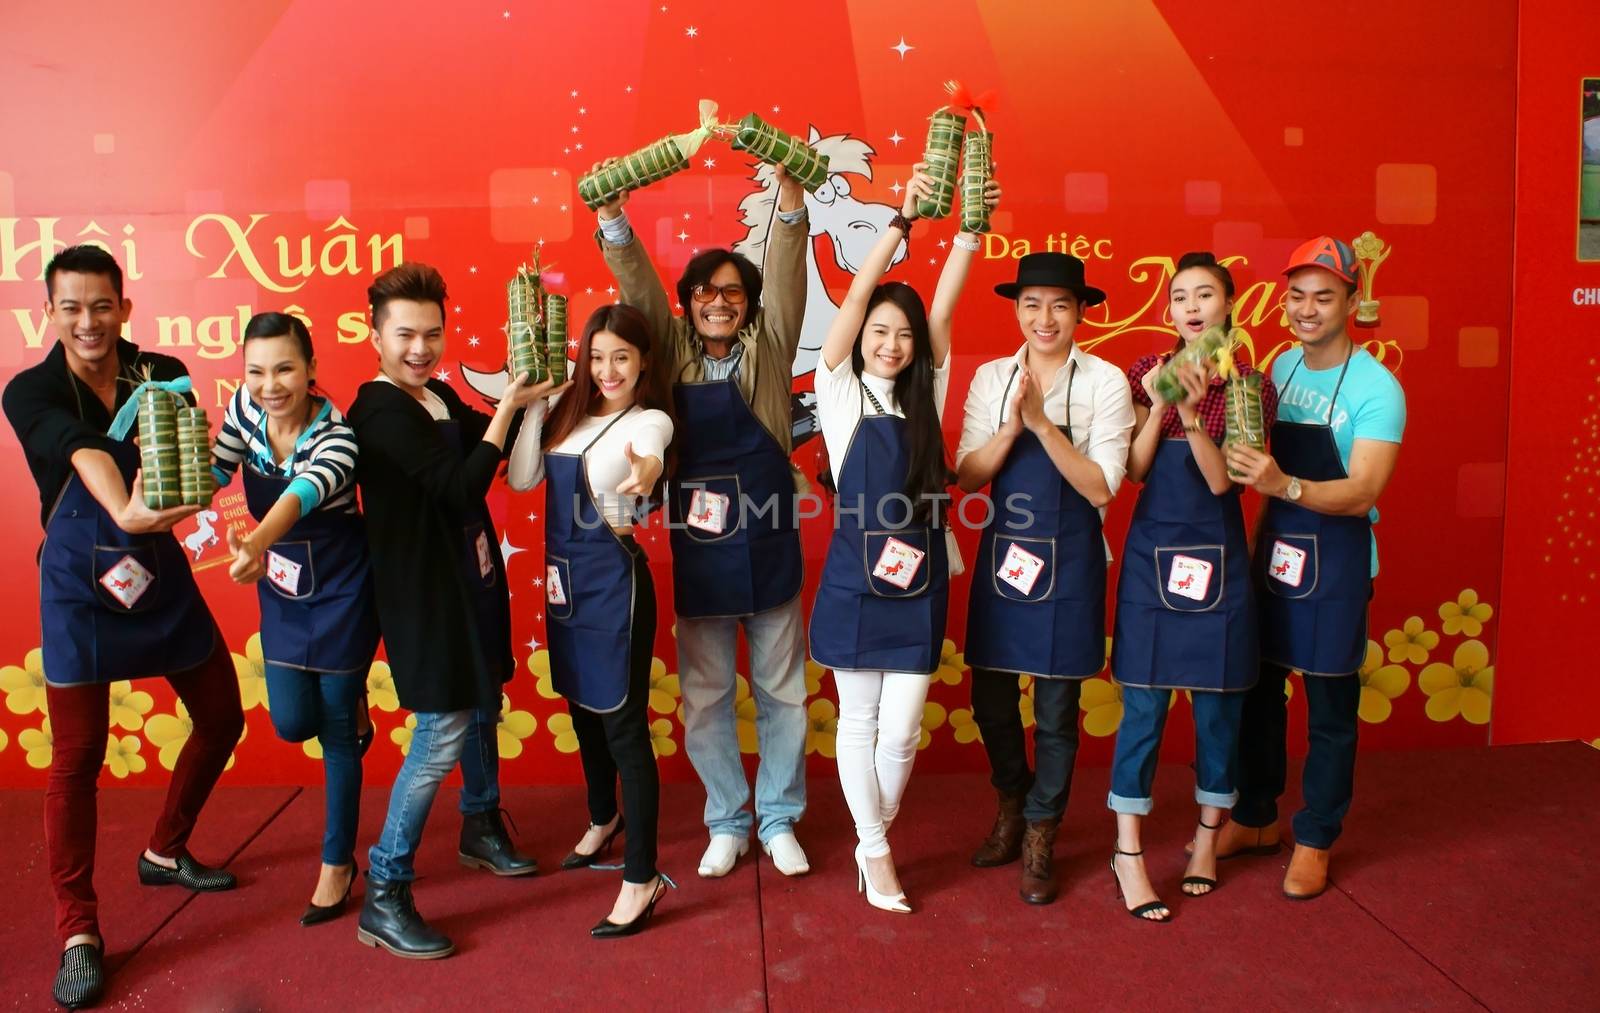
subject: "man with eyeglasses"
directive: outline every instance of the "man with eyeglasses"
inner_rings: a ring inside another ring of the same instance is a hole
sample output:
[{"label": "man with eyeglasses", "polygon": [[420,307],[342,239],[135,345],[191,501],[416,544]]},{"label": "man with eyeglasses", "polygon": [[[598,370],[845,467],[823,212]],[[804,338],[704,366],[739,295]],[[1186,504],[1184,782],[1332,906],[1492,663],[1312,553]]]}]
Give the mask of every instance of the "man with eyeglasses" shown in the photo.
[{"label": "man with eyeglasses", "polygon": [[[805,636],[800,597],[802,569],[796,497],[808,484],[791,462],[791,379],[806,303],[805,245],[809,234],[802,187],[780,167],[778,203],[765,259],[766,299],[762,272],[744,256],[719,247],[691,259],[675,288],[682,317],[674,314],[667,292],[623,212],[627,192],[598,209],[600,247],[626,302],[644,312],[662,343],[673,380],[679,450],[677,475],[669,494],[678,659],[687,753],[707,791],[705,818],[711,839],[697,870],[702,877],[724,877],[748,849],[751,824],[780,873],[793,876],[810,870],[793,828],[804,810]],[[739,682],[735,670],[737,631],[742,624],[749,653],[760,757],[752,817],[735,716]]]}]

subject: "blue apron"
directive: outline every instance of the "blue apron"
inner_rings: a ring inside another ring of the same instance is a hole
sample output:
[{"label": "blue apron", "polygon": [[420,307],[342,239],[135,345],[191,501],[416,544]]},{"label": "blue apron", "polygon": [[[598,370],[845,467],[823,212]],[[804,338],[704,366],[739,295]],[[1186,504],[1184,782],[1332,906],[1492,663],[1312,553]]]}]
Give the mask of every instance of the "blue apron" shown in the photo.
[{"label": "blue apron", "polygon": [[932,674],[938,667],[944,635],[948,600],[949,566],[944,532],[930,523],[916,523],[909,518],[910,505],[903,497],[909,466],[905,419],[883,413],[874,400],[878,413],[861,415],[838,475],[836,523],[812,611],[809,632],[811,655],[820,665],[837,670],[863,670]]},{"label": "blue apron", "polygon": [[[1311,675],[1347,675],[1358,671],[1365,654],[1371,581],[1370,560],[1372,534],[1369,516],[1335,516],[1322,514],[1275,497],[1266,504],[1256,551],[1256,575],[1265,589],[1260,595],[1261,659]],[[1332,481],[1348,478],[1330,424],[1283,422],[1280,418],[1272,428],[1272,452],[1281,470],[1307,481]],[[1329,402],[1329,420],[1349,364],[1348,356]],[[1298,363],[1284,384],[1285,391],[1299,367]]]},{"label": "blue apron", "polygon": [[[1038,438],[1024,428],[990,485],[994,511],[981,537],[969,601],[965,659],[971,667],[1052,678],[1083,679],[1097,674],[1104,666],[1106,559],[1100,512],[1065,480]],[[1070,407],[1075,361],[1068,376],[1068,425],[1060,428],[1071,442]],[[1006,405],[1020,370],[1014,370],[999,404]]]},{"label": "blue apron", "polygon": [[[510,680],[516,671],[510,648],[511,636],[508,583],[505,565],[487,504],[481,501],[468,507],[463,518],[459,560],[475,623],[477,642],[482,653],[485,673],[498,682],[478,688],[486,706],[493,708],[499,705],[499,686]],[[456,447],[464,461],[469,450],[457,419],[435,420],[447,444]]]},{"label": "blue apron", "polygon": [[[787,455],[753,415],[734,378],[720,381],[675,384],[674,388],[679,444],[678,476],[670,500],[675,612],[680,616],[698,618],[754,615],[784,605],[801,592],[802,554],[795,504],[795,487]],[[716,522],[708,509],[711,500],[727,505]],[[691,516],[691,506],[699,506],[699,517]]]},{"label": "blue apron", "polygon": [[1120,573],[1111,665],[1115,680],[1126,685],[1207,691],[1241,691],[1254,685],[1260,672],[1257,620],[1240,491],[1236,488],[1219,497],[1211,491],[1186,439],[1162,439],[1137,504],[1125,543]]},{"label": "blue apron", "polygon": [[552,682],[559,694],[588,710],[603,714],[623,707],[628,697],[635,587],[633,553],[600,514],[592,494],[583,455],[634,407],[630,407],[614,417],[579,454],[544,453],[546,492],[546,607]]},{"label": "blue apron", "polygon": [[[198,590],[185,552],[170,532],[130,534],[122,530],[97,502],[74,470],[45,523],[45,540],[39,555],[42,669],[49,684],[60,686],[106,683],[185,671],[202,663],[211,655],[218,635],[216,624]],[[140,453],[129,439],[113,444],[111,452],[125,483],[130,484],[140,465]]]},{"label": "blue apron", "polygon": [[[320,509],[301,517],[267,553],[268,575],[257,582],[261,616],[260,637],[265,662],[315,672],[366,676],[380,637],[363,523],[360,515]],[[249,511],[259,523],[289,487],[290,478],[262,473],[247,460],[243,468],[243,484]]]}]

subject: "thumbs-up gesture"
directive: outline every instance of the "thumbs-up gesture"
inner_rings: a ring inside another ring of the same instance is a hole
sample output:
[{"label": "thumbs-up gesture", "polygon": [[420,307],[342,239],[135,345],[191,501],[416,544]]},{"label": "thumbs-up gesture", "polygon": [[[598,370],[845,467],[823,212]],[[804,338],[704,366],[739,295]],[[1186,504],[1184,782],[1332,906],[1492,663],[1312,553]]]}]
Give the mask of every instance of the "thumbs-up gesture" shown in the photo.
[{"label": "thumbs-up gesture", "polygon": [[229,567],[229,576],[238,584],[251,584],[261,579],[265,574],[263,554],[257,551],[247,536],[241,537],[237,526],[231,524],[226,531],[228,548],[235,558]]},{"label": "thumbs-up gesture", "polygon": [[648,496],[659,478],[663,469],[663,463],[660,457],[637,455],[630,440],[623,449],[629,463],[630,471],[628,478],[617,487],[617,492],[623,495]]}]

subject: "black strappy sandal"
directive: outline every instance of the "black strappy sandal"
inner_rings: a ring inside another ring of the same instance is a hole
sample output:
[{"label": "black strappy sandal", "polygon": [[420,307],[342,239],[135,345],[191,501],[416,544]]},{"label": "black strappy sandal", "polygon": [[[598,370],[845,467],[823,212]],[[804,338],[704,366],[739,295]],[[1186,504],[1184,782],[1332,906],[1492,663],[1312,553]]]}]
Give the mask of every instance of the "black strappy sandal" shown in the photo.
[{"label": "black strappy sandal", "polygon": [[[1125,908],[1131,916],[1143,922],[1164,923],[1169,922],[1172,916],[1170,908],[1159,899],[1143,904],[1135,908],[1129,909]],[[1110,866],[1116,887],[1119,900],[1123,898],[1124,894],[1115,864],[1116,856],[1138,857],[1144,855],[1142,850],[1135,852],[1126,852],[1114,846],[1114,854],[1110,862]],[[1146,918],[1145,914],[1157,910],[1166,910],[1167,914],[1158,918]]]},{"label": "black strappy sandal", "polygon": [[[1196,897],[1204,896],[1217,889],[1219,884],[1217,879],[1210,877],[1196,876],[1190,875],[1183,878],[1180,885],[1185,888],[1192,886],[1202,886],[1207,888],[1199,892],[1193,892],[1187,889],[1182,889],[1185,896]],[[1202,818],[1199,822],[1199,827],[1216,832],[1224,825],[1220,823],[1215,825],[1206,824]]]}]

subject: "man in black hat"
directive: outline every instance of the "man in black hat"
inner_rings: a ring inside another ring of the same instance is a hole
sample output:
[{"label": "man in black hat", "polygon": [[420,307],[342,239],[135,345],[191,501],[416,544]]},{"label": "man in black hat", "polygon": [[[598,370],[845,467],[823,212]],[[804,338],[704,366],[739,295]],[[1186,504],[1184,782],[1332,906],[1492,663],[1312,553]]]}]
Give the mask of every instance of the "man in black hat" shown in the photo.
[{"label": "man in black hat", "polygon": [[[1072,338],[1086,308],[1103,303],[1106,293],[1085,283],[1083,261],[1062,253],[1037,253],[1020,258],[1016,282],[996,286],[996,293],[1013,301],[1025,342],[1015,354],[980,366],[969,389],[956,463],[961,490],[972,493],[991,485],[989,508],[971,587],[965,657],[973,669],[972,708],[990,760],[1000,808],[993,829],[971,860],[978,867],[1000,866],[1023,856],[1021,895],[1027,903],[1048,904],[1058,895],[1051,864],[1055,834],[1066,807],[1078,741],[1080,683],[1104,669],[1106,570],[1110,554],[1101,529],[1104,511],[1123,480],[1134,416],[1130,389],[1121,368],[1079,349]],[[1019,706],[1021,676],[1031,676],[1037,772],[1030,773]],[[964,506],[959,516],[975,519],[980,513]]]}]

